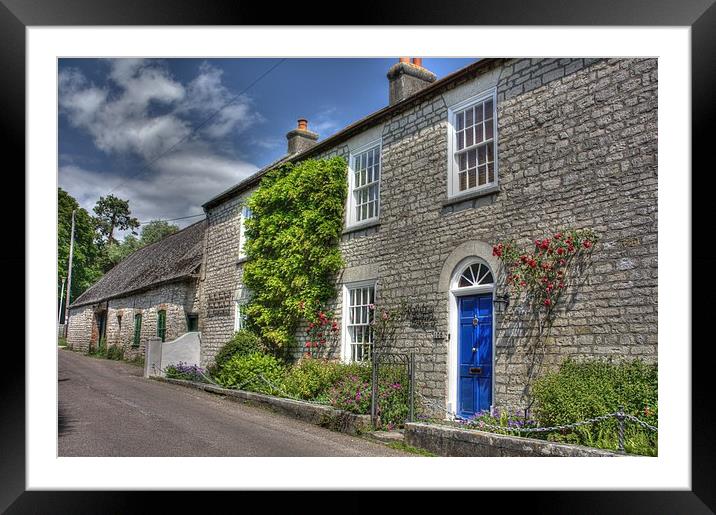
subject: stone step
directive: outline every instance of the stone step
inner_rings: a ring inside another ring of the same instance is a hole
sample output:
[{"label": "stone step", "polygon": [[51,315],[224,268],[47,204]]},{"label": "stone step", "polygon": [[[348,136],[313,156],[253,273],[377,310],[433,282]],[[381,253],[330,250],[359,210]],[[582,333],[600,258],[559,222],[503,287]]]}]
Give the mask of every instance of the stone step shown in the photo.
[{"label": "stone step", "polygon": [[404,442],[404,430],[400,429],[399,430],[385,431],[372,431],[365,434],[365,436],[373,440],[383,443],[387,444],[395,442]]}]

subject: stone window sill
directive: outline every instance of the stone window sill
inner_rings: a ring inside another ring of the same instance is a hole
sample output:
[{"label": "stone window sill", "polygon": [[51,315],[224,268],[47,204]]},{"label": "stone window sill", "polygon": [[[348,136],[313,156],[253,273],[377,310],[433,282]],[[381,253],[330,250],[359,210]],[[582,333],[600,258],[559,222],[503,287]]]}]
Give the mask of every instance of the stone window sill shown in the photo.
[{"label": "stone window sill", "polygon": [[239,258],[236,263],[237,265],[242,264],[248,261],[248,257],[241,257],[243,258]]},{"label": "stone window sill", "polygon": [[448,198],[448,199],[442,202],[442,207],[446,207],[451,206],[455,204],[461,203],[466,201],[478,199],[486,196],[491,195],[500,191],[499,185],[496,185],[471,193]]},{"label": "stone window sill", "polygon": [[355,232],[377,227],[381,224],[379,220],[375,220],[366,223],[352,226],[348,227],[342,231],[343,235],[349,234]]}]

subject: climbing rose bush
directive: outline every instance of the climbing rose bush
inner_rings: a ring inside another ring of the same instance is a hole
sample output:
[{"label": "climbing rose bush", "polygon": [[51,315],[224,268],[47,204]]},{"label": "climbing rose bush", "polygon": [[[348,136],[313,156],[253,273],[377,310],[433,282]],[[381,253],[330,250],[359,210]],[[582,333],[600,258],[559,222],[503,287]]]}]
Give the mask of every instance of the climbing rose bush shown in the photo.
[{"label": "climbing rose bush", "polygon": [[534,302],[548,310],[554,306],[565,287],[570,268],[576,258],[592,251],[598,240],[597,234],[590,229],[573,229],[556,232],[553,236],[535,240],[532,248],[522,248],[513,241],[499,242],[493,246],[493,255],[500,259],[508,272],[506,282],[509,288],[517,294],[525,291],[530,294]]},{"label": "climbing rose bush", "polygon": [[305,355],[308,357],[319,357],[323,349],[327,347],[331,348],[335,348],[339,337],[339,324],[333,313],[322,310],[319,310],[308,323],[308,327],[306,330],[307,339],[305,345]]}]

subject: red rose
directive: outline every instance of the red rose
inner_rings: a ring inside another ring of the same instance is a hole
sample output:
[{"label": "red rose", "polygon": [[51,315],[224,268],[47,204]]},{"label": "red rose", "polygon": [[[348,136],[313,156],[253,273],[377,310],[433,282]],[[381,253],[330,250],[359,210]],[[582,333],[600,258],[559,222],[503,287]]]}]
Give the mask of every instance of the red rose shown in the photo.
[{"label": "red rose", "polygon": [[560,248],[557,249],[557,253],[558,255],[562,255],[564,251],[564,249],[560,247]]},{"label": "red rose", "polygon": [[550,306],[551,304],[551,300],[548,298],[544,300],[544,305],[546,306]]}]

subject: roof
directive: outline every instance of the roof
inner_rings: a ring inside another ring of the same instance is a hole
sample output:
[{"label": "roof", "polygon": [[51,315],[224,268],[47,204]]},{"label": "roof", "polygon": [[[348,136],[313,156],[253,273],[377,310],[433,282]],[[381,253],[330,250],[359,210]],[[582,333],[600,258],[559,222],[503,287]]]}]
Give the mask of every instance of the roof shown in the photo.
[{"label": "roof", "polygon": [[203,258],[203,241],[206,228],[206,219],[191,225],[154,243],[139,249],[131,254],[108,272],[74,301],[70,307],[75,307],[119,297],[163,283],[183,279],[196,272]]},{"label": "roof", "polygon": [[436,81],[403,100],[394,104],[385,107],[353,123],[331,136],[317,143],[303,152],[285,156],[261,169],[232,187],[219,194],[203,204],[205,210],[217,205],[226,200],[257,184],[262,176],[269,171],[284,163],[298,161],[309,157],[336,145],[375,124],[441,91],[453,83],[467,76],[478,73],[490,64],[500,60],[496,58],[483,58]]}]

